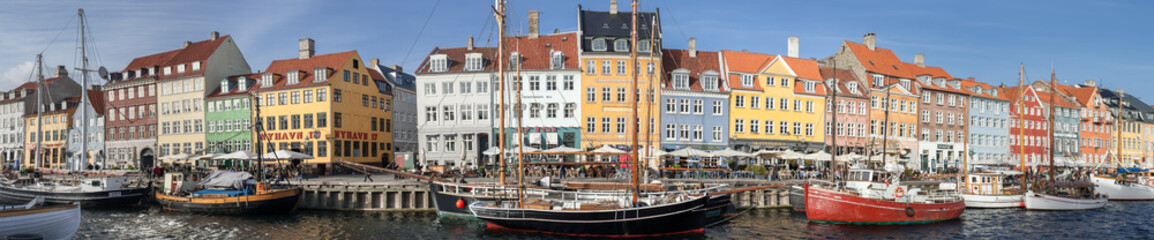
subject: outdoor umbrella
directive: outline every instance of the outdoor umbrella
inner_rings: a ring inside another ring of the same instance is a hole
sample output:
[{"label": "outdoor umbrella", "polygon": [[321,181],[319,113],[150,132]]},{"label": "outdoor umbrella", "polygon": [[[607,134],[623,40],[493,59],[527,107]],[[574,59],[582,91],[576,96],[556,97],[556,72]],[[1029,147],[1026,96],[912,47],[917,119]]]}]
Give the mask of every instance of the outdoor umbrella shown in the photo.
[{"label": "outdoor umbrella", "polygon": [[250,151],[240,150],[242,151],[238,151],[223,155],[219,156],[213,157],[213,159],[221,160],[228,159],[238,159],[245,160],[256,159],[258,155],[257,154]]},{"label": "outdoor umbrella", "polygon": [[700,150],[690,147],[686,147],[676,151],[674,151],[667,154],[671,156],[684,157],[714,157],[715,155],[705,151]]},{"label": "outdoor umbrella", "polygon": [[712,155],[722,157],[752,157],[756,155],[735,150],[731,148],[726,148],[726,149],[710,152]]},{"label": "outdoor umbrella", "polygon": [[314,157],[306,154],[288,150],[278,150],[278,151],[267,153],[262,156],[263,158],[268,159],[283,159],[287,160],[300,159],[313,159]]},{"label": "outdoor umbrella", "polygon": [[592,151],[592,152],[601,153],[625,153],[625,151],[611,147],[607,145],[603,145],[603,146],[599,148]]}]

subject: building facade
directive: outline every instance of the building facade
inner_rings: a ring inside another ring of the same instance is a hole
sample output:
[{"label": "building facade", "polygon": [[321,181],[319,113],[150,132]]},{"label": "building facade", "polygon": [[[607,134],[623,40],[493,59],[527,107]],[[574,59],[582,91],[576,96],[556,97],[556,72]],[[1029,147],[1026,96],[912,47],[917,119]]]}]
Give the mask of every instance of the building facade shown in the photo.
[{"label": "building facade", "polygon": [[416,89],[415,76],[408,73],[403,72],[402,67],[396,65],[388,66],[380,65],[379,60],[374,59],[370,61],[369,67],[381,73],[392,87],[393,104],[392,107],[393,116],[392,120],[393,136],[393,146],[396,153],[394,160],[401,159],[407,159],[411,161],[415,158],[419,148],[417,122],[418,117],[417,104],[417,94]]},{"label": "building facade", "polygon": [[1154,109],[1130,93],[1121,89],[1115,90],[1103,89],[1099,88],[1099,94],[1105,100],[1105,104],[1112,112],[1116,120],[1116,125],[1111,137],[1117,145],[1112,145],[1107,151],[1114,154],[1116,161],[1107,161],[1107,164],[1112,164],[1116,166],[1129,167],[1147,166],[1149,161],[1143,161],[1144,151],[1143,126],[1154,121]]},{"label": "building facade", "polygon": [[4,166],[16,167],[24,159],[25,135],[25,122],[24,117],[26,109],[35,107],[35,92],[37,88],[35,83],[25,83],[10,91],[0,94],[0,133],[0,158]]},{"label": "building facade", "polygon": [[967,165],[1015,165],[1019,162],[1009,157],[1010,119],[1010,102],[1001,88],[970,80],[961,80],[960,85],[970,93],[968,112],[969,125],[965,128],[968,135],[966,148]]},{"label": "building facade", "polygon": [[[840,155],[852,153],[865,154],[868,137],[866,129],[869,122],[867,106],[869,102],[869,92],[861,83],[857,81],[852,72],[846,69],[839,69],[822,67],[820,70],[826,86],[831,86],[836,92],[830,91],[827,97],[826,106],[825,129],[827,145],[836,149],[827,149],[828,152]],[[836,115],[836,124],[834,120]],[[836,139],[834,135],[836,130]]]},{"label": "building facade", "polygon": [[921,90],[921,96],[918,104],[920,111],[920,120],[918,126],[920,134],[919,140],[920,169],[928,169],[932,171],[937,171],[947,168],[962,168],[961,164],[967,156],[966,142],[967,134],[966,130],[968,111],[969,94],[962,89],[960,81],[949,81],[944,77],[937,77],[928,75],[918,75],[918,84]]},{"label": "building facade", "polygon": [[732,87],[730,106],[731,144],[737,149],[752,151],[759,149],[790,149],[796,151],[813,152],[824,148],[825,142],[824,126],[825,90],[816,62],[777,55],[730,51],[722,51],[721,56],[725,68],[724,75],[728,76],[728,86]]},{"label": "building facade", "polygon": [[158,91],[156,100],[160,106],[160,112],[157,118],[161,129],[157,141],[162,156],[177,154],[197,155],[206,153],[205,116],[205,97],[209,91],[217,88],[220,80],[228,76],[251,73],[251,69],[230,36],[220,36],[214,31],[208,40],[192,43],[187,42],[183,48],[146,56],[138,63],[131,64],[125,69],[136,69],[142,67],[151,67],[155,72]]},{"label": "building facade", "polygon": [[[38,88],[36,83],[25,83],[16,89],[28,89],[21,119],[24,131],[21,138],[13,141],[18,141],[23,145],[21,149],[23,150],[21,168],[33,167],[62,168],[66,167],[67,150],[66,146],[68,130],[71,126],[72,120],[71,114],[75,111],[82,89],[80,85],[68,76],[68,70],[63,66],[58,66],[53,77],[45,79]],[[40,150],[37,155],[38,145]]]},{"label": "building facade", "polygon": [[1114,118],[1112,114],[1113,110],[1106,106],[1099,94],[1099,90],[1094,80],[1088,80],[1082,84],[1068,85],[1060,85],[1058,90],[1063,90],[1065,94],[1074,97],[1078,103],[1082,106],[1081,113],[1081,120],[1079,124],[1079,142],[1081,156],[1078,159],[1080,163],[1084,163],[1088,165],[1097,165],[1105,162],[1108,155],[1108,150],[1109,143],[1113,142],[1112,135],[1114,128]]},{"label": "building facade", "polygon": [[1053,121],[1045,120],[1053,125],[1053,133],[1054,159],[1056,165],[1073,165],[1080,155],[1079,137],[1082,106],[1073,98],[1051,88],[1050,82],[1046,81],[1036,81],[1030,84],[1037,92],[1040,101],[1046,104],[1046,117],[1049,118],[1049,105],[1054,104]]},{"label": "building facade", "polygon": [[66,168],[75,171],[82,171],[87,169],[91,166],[96,169],[136,169],[136,162],[110,160],[106,158],[105,145],[105,109],[104,96],[102,90],[88,90],[88,101],[80,101],[81,96],[74,97],[77,104],[77,108],[71,119],[72,123],[68,133],[66,144],[68,152]]},{"label": "building facade", "polygon": [[1045,106],[1031,86],[1027,84],[1025,87],[1017,86],[1003,88],[1011,102],[1010,109],[1010,150],[1012,161],[1021,163],[1023,158],[1027,166],[1037,166],[1044,163],[1048,164],[1048,153],[1045,148],[1049,145],[1048,134],[1048,120],[1044,113]]},{"label": "building facade", "polygon": [[149,168],[155,164],[157,147],[156,142],[158,135],[157,118],[158,114],[156,81],[159,75],[160,59],[164,55],[152,55],[136,58],[123,70],[112,78],[104,87],[105,101],[104,105],[106,134],[106,158],[115,162],[133,165],[139,168]]},{"label": "building facade", "polygon": [[700,51],[696,50],[695,41],[691,40],[689,50],[664,49],[662,56],[663,72],[668,75],[663,78],[660,102],[664,104],[660,117],[662,129],[661,148],[668,152],[688,147],[705,150],[720,150],[729,147],[729,90],[721,71],[718,52]]},{"label": "building facade", "polygon": [[[661,29],[658,14],[651,12],[638,12],[636,64],[630,64],[632,21],[631,12],[618,12],[614,4],[608,12],[585,10],[579,8],[578,17],[579,31],[578,40],[580,65],[583,72],[580,78],[580,87],[584,102],[580,106],[581,126],[586,126],[581,136],[582,149],[589,150],[607,145],[623,150],[630,150],[633,136],[626,130],[637,128],[639,145],[645,145],[643,139],[660,139],[660,135],[657,126],[660,122],[660,106],[657,101],[661,92],[658,85],[662,80],[660,43]],[[634,72],[637,72],[637,92],[629,94]],[[637,105],[638,119],[633,119],[633,99],[640,99]],[[594,96],[594,101],[589,101],[588,96]],[[644,113],[655,113],[645,117]]]},{"label": "building facade", "polygon": [[[558,33],[543,36],[531,31],[528,36],[506,37],[505,41],[509,67],[506,79],[520,79],[520,81],[507,81],[506,89],[512,90],[506,103],[517,104],[517,94],[520,94],[521,118],[517,118],[516,108],[511,108],[506,114],[504,133],[510,136],[505,146],[512,146],[520,144],[540,149],[547,149],[562,146],[580,149],[582,140],[581,114],[580,103],[585,100],[579,87],[582,79],[578,53],[578,33]],[[462,83],[460,89],[461,93],[468,91],[467,84]],[[461,105],[462,111],[470,111],[469,105]],[[523,135],[518,134],[517,127],[521,127]]]},{"label": "building facade", "polygon": [[252,95],[259,75],[251,74],[247,75],[233,76],[221,80],[217,88],[212,91],[206,98],[207,109],[206,114],[206,137],[208,153],[226,154],[237,151],[253,151],[253,128]]}]

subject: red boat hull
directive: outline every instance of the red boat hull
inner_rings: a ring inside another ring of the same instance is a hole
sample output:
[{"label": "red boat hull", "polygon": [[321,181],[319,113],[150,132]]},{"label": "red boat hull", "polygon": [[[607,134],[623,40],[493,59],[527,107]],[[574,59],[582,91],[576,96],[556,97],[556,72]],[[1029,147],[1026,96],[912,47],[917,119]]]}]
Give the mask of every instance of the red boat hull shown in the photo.
[{"label": "red boat hull", "polygon": [[817,187],[806,187],[806,212],[808,219],[814,222],[845,224],[860,224],[877,225],[900,224],[913,224],[939,222],[958,218],[963,212],[965,208],[964,200],[947,203],[906,203],[875,199],[864,198],[841,192],[834,191]]}]

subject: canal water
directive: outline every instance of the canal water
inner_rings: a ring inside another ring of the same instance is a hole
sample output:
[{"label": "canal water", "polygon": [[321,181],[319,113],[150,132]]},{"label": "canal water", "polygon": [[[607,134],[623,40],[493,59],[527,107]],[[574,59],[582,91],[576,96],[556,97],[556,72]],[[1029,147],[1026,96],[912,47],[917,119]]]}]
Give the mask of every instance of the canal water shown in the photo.
[{"label": "canal water", "polygon": [[[82,226],[73,239],[578,239],[559,236],[488,230],[481,221],[438,218],[434,212],[356,212],[303,210],[290,215],[249,217],[214,216],[166,212],[157,207],[84,210]],[[933,224],[896,226],[859,226],[809,223],[803,214],[784,209],[751,210],[727,223],[707,228],[705,234],[675,237],[670,239],[950,239],[1135,239],[1154,237],[1154,226],[1147,221],[1154,218],[1154,202],[1110,202],[1105,209],[1068,212],[1029,212],[1018,209],[985,210],[967,209],[961,219]]]}]

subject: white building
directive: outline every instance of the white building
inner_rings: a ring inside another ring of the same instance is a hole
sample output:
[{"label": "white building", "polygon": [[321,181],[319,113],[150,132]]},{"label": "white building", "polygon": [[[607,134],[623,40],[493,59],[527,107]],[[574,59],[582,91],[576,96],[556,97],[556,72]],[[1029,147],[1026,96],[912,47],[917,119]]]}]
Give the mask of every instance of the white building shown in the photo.
[{"label": "white building", "polygon": [[438,165],[446,165],[457,167],[477,166],[483,157],[481,152],[487,149],[490,144],[490,136],[493,129],[493,105],[496,59],[496,48],[474,48],[470,37],[468,46],[463,48],[434,49],[416,70],[416,84],[418,123],[418,159],[423,166]]},{"label": "white building", "polygon": [[[519,46],[509,51],[508,57],[511,70],[506,72],[509,79],[514,79],[519,67],[522,111],[521,124],[516,123],[518,119],[513,107],[506,113],[505,132],[509,137],[510,142],[506,142],[506,146],[516,146],[518,141],[526,146],[542,149],[554,148],[562,145],[573,148],[581,148],[580,135],[582,131],[580,105],[584,100],[580,88],[581,71],[577,54],[577,34],[573,32],[539,36],[531,31],[530,36],[506,37],[506,46]],[[510,89],[506,102],[512,106],[517,102],[516,81],[507,81],[506,89]],[[524,135],[518,135],[517,126],[522,126]]]}]

